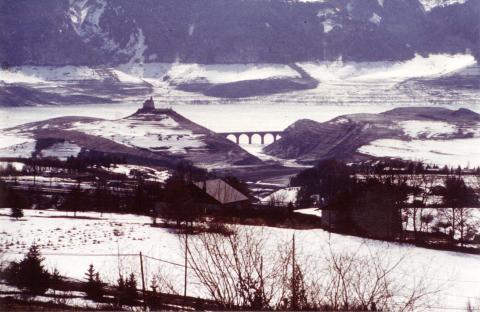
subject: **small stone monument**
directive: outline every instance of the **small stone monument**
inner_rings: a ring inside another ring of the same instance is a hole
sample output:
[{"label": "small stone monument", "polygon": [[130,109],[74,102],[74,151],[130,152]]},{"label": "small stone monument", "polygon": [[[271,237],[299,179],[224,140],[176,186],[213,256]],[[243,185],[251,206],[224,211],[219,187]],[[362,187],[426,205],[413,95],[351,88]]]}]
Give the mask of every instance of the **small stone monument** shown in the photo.
[{"label": "small stone monument", "polygon": [[151,99],[147,99],[143,104],[143,106],[142,110],[154,110],[155,108],[154,102],[152,97],[149,98]]}]

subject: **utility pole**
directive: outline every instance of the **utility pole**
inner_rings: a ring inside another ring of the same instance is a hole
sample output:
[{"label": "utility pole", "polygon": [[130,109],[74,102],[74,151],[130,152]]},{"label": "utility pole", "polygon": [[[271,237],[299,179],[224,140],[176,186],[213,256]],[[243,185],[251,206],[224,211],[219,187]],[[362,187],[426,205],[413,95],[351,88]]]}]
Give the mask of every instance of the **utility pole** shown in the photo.
[{"label": "utility pole", "polygon": [[292,300],[291,309],[295,311],[296,309],[297,311],[297,294],[296,283],[295,264],[295,234],[293,234],[292,241]]},{"label": "utility pole", "polygon": [[143,301],[144,309],[146,312],[147,305],[146,300],[146,296],[145,281],[144,274],[143,261],[142,252],[139,252],[140,262],[141,273],[142,281],[142,287]]},{"label": "utility pole", "polygon": [[188,231],[186,228],[185,237],[185,250],[184,269],[184,297],[186,297],[187,293],[187,266],[188,248]]}]

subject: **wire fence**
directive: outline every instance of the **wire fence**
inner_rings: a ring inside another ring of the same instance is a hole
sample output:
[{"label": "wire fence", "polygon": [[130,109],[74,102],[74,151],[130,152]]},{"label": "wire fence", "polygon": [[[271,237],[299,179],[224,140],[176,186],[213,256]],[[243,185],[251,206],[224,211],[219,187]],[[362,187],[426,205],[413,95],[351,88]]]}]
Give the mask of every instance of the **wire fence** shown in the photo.
[{"label": "wire fence", "polygon": [[[170,265],[176,267],[193,271],[200,270],[185,263],[181,263],[141,253],[78,253],[49,252],[41,254],[44,256],[56,256],[79,257],[139,257],[139,261],[143,261],[147,259]],[[474,280],[451,280],[432,277],[427,278],[431,280],[448,283],[451,282],[467,284],[471,287],[476,287],[476,289],[480,289],[480,281]],[[432,311],[442,310],[457,311],[463,311],[468,310],[466,306],[461,307],[449,306],[428,306],[424,309]],[[452,295],[446,294],[443,296],[466,299],[475,299],[480,301],[480,298],[474,298],[466,296]],[[25,252],[3,251],[2,254],[21,255],[25,255]],[[469,306],[468,311],[480,311],[480,308],[470,307]],[[193,281],[188,281],[188,284],[201,285],[201,283]],[[406,275],[416,277],[413,274],[403,273]],[[73,278],[75,280],[81,282],[81,279]]]}]

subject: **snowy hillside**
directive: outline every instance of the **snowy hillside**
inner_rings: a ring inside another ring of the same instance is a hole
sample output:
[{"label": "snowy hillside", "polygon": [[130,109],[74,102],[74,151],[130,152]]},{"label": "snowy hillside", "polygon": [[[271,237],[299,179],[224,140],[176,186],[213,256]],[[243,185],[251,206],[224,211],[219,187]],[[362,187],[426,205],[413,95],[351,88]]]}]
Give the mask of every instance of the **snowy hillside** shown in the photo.
[{"label": "snowy hillside", "polygon": [[335,158],[350,161],[364,160],[368,156],[396,158],[421,161],[432,164],[453,166],[472,167],[480,166],[477,147],[480,142],[480,115],[467,109],[450,110],[441,108],[430,107],[416,108],[398,108],[378,114],[353,114],[340,116],[327,122],[321,123],[306,119],[300,120],[286,128],[280,140],[268,146],[263,150],[268,154],[276,157],[289,159],[294,158],[301,162],[312,162],[327,158]]},{"label": "snowy hillside", "polygon": [[[175,290],[180,292],[183,288],[183,256],[180,238],[169,229],[150,227],[150,217],[107,213],[78,213],[82,218],[72,218],[72,213],[40,210],[25,210],[25,218],[15,222],[9,218],[7,209],[0,209],[0,245],[3,252],[3,260],[20,259],[35,240],[46,259],[46,264],[49,269],[56,268],[62,274],[82,280],[90,263],[101,272],[102,279],[112,284],[116,282],[119,273],[126,274],[133,272],[138,276],[140,271],[138,257],[139,252],[143,252],[146,281],[149,286],[154,275],[159,274],[172,282]],[[262,227],[239,226],[240,230],[254,230],[258,237],[268,238],[269,247],[275,249],[278,244],[284,245],[290,241],[294,232],[296,237],[298,261],[314,261],[322,270],[326,253],[331,249],[337,252],[349,252],[356,251],[362,254],[382,254],[381,263],[391,263],[403,259],[399,267],[394,270],[394,277],[411,288],[423,279],[429,288],[437,291],[432,302],[437,306],[464,308],[468,300],[475,301],[479,296],[476,285],[480,284],[480,274],[478,270],[479,256],[445,251],[439,251],[420,248],[405,244],[390,243],[331,233],[321,230],[297,230]],[[190,269],[188,294],[195,296],[205,295],[205,291],[198,283]],[[190,245],[195,243],[195,237],[191,237]],[[161,262],[154,259],[161,259],[169,262]]]},{"label": "snowy hillside", "polygon": [[192,160],[196,165],[216,168],[221,167],[239,165],[258,165],[262,162],[222,136],[192,122],[170,109],[159,109],[147,111],[139,111],[131,116],[114,120],[108,120],[96,118],[74,117],[63,117],[22,125],[1,131],[0,157],[30,157],[34,151],[41,157],[55,156],[64,159],[69,156],[77,156],[81,151],[88,152],[100,152],[126,158],[130,162],[134,164],[149,164],[153,163],[168,167],[183,159]]},{"label": "snowy hillside", "polygon": [[[288,65],[280,64],[228,64],[144,63],[133,63],[109,67],[66,66],[62,67],[23,66],[0,70],[0,106],[16,106],[53,104],[58,105],[113,103],[129,101],[140,101],[150,94],[156,95],[166,106],[180,102],[195,103],[208,103],[214,99],[227,98],[230,103],[235,98],[246,99],[250,98],[257,104],[256,98],[270,96],[267,100],[273,102],[286,101],[285,94],[291,94],[291,100],[317,102],[320,95],[323,103],[327,101],[334,103],[343,102],[363,103],[361,101],[380,102],[389,101],[405,105],[412,103],[452,103],[461,100],[463,105],[468,105],[469,100],[477,103],[472,97],[478,98],[480,74],[473,56],[469,54],[447,55],[441,54],[425,57],[418,55],[409,60],[400,62],[347,62],[340,60],[332,62],[303,62]],[[281,94],[277,99],[272,95]]]},{"label": "snowy hillside", "polygon": [[359,147],[358,152],[369,155],[380,157],[397,158],[415,161],[421,161],[428,164],[435,164],[441,166],[447,165],[453,167],[461,166],[463,168],[475,168],[480,166],[480,137],[468,139],[440,140],[414,140],[408,141],[389,139],[376,140],[367,145]]},{"label": "snowy hillside", "polygon": [[[375,140],[366,145],[359,148],[358,152],[374,156],[398,158],[423,162],[443,166],[445,165],[453,167],[458,166],[474,168],[480,165],[480,151],[478,147],[480,144],[480,122],[473,123],[469,126],[462,126],[442,121],[421,121],[411,120],[397,123],[409,140],[387,139]],[[465,138],[453,138],[459,134]]]},{"label": "snowy hillside", "polygon": [[173,154],[184,154],[188,151],[196,150],[200,150],[205,147],[203,140],[205,135],[199,134],[195,134],[188,129],[182,128],[174,119],[167,115],[148,114],[144,114],[131,116],[124,119],[112,121],[76,122],[67,130],[79,131],[90,135],[103,137],[123,145],[147,149],[153,151],[165,150]]}]

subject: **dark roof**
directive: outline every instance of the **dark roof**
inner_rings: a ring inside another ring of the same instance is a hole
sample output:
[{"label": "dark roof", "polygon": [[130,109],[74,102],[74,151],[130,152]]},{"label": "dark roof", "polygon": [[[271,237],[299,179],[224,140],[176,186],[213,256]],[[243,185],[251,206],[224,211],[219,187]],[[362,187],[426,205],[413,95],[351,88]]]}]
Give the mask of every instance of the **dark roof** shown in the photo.
[{"label": "dark roof", "polygon": [[239,202],[249,200],[246,196],[230,185],[224,181],[220,179],[214,179],[210,180],[193,183],[200,189],[203,190],[210,196],[220,203],[225,204]]}]

